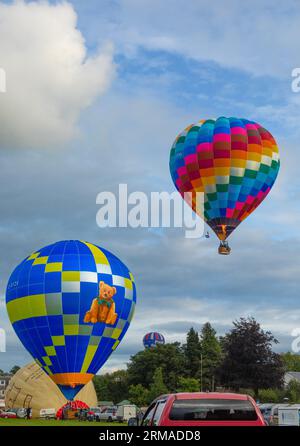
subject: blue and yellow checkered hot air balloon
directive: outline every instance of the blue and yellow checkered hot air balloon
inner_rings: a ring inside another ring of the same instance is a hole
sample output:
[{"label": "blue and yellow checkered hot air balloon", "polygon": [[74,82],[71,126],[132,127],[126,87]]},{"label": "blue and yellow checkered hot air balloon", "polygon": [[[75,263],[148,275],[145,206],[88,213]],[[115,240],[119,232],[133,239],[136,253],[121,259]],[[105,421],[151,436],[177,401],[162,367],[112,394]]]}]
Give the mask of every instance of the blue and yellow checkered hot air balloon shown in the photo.
[{"label": "blue and yellow checkered hot air balloon", "polygon": [[[36,251],[19,264],[11,275],[7,286],[6,299],[8,314],[15,331],[23,344],[37,362],[58,386],[66,397],[71,400],[84,385],[96,374],[119,344],[129,327],[134,311],[136,300],[136,290],[133,276],[126,266],[113,254],[93,244],[81,241],[60,241]],[[103,309],[105,315],[114,309],[113,317],[105,320],[100,319],[96,321],[87,316],[93,305]],[[99,296],[99,283],[105,284],[105,296]],[[113,290],[112,295],[106,294],[106,290]]]}]

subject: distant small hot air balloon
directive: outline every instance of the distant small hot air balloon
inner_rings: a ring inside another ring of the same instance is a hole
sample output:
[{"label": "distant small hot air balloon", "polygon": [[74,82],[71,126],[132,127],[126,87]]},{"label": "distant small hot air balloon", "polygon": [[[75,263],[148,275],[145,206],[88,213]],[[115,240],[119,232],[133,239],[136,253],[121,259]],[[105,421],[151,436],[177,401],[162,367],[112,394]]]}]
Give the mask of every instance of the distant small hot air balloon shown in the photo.
[{"label": "distant small hot air balloon", "polygon": [[165,344],[165,339],[163,335],[157,332],[150,332],[145,335],[143,339],[143,343],[145,348],[155,347],[157,345],[161,344]]},{"label": "distant small hot air balloon", "polygon": [[[134,312],[136,300],[136,290],[133,276],[125,265],[116,257],[108,251],[90,243],[79,241],[60,241],[36,251],[19,264],[12,274],[7,285],[6,300],[9,317],[16,333],[25,347],[31,354],[35,360],[57,385],[68,400],[72,400],[81,388],[90,381],[117,347],[127,331]],[[102,296],[99,295],[99,282],[102,292]]]},{"label": "distant small hot air balloon", "polygon": [[[227,238],[242,221],[255,210],[268,194],[276,179],[280,165],[278,149],[276,142],[272,135],[264,128],[260,124],[244,119],[221,117],[217,119],[203,120],[191,125],[178,135],[172,147],[170,155],[170,170],[173,181],[177,189],[183,197],[186,192],[192,193],[192,203],[189,203],[197,214],[201,216],[216,234],[220,241],[219,254],[230,254]],[[197,192],[204,194],[204,209],[198,209],[196,197]]]}]

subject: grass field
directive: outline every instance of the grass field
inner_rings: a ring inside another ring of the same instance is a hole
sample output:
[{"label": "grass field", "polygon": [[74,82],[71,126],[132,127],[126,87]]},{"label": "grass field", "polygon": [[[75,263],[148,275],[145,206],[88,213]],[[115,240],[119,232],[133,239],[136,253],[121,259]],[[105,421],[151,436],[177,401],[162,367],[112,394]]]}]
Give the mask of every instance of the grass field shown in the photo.
[{"label": "grass field", "polygon": [[3,426],[63,426],[104,426],[127,426],[127,423],[120,423],[114,422],[116,423],[100,422],[93,422],[73,420],[63,420],[65,421],[57,420],[48,420],[34,419],[30,420],[18,419],[0,419],[0,428]]}]

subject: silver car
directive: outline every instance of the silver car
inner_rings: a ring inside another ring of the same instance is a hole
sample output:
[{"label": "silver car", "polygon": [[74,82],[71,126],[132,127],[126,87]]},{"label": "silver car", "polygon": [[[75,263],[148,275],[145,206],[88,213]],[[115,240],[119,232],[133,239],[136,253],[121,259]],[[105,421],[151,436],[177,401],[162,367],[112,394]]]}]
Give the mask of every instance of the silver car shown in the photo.
[{"label": "silver car", "polygon": [[99,413],[95,413],[95,420],[98,421],[103,421],[112,422],[117,420],[116,414],[117,410],[117,407],[113,406],[112,407],[108,407],[104,409]]}]

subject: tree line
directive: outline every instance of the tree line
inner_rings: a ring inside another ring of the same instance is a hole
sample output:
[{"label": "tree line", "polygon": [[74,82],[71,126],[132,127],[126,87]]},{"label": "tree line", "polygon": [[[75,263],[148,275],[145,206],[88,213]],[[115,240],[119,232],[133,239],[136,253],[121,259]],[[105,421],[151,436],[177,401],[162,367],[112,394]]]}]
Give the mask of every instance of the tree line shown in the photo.
[{"label": "tree line", "polygon": [[139,406],[146,406],[155,398],[162,394],[172,392],[189,392],[221,390],[247,393],[262,401],[278,402],[288,398],[293,402],[300,402],[300,383],[292,382],[285,390],[283,386],[283,378],[286,370],[300,371],[300,356],[289,352],[282,354],[275,353],[272,346],[279,342],[271,332],[263,330],[258,322],[253,318],[241,318],[233,323],[232,329],[222,337],[218,337],[215,330],[209,322],[205,323],[199,334],[193,327],[188,331],[184,345],[178,342],[169,343],[140,351],[131,357],[127,365],[127,369],[95,376],[94,383],[99,401],[107,400],[116,403],[122,400],[127,399]]},{"label": "tree line", "polygon": [[19,369],[20,371],[20,366],[16,365],[14,366],[7,372],[4,372],[1,368],[0,371],[0,375],[12,375],[16,374]]},{"label": "tree line", "polygon": [[[287,400],[294,403],[300,403],[300,383],[292,380],[287,387],[283,388],[283,378],[286,371],[300,371],[300,355],[290,352],[278,354],[273,351],[273,346],[279,343],[271,332],[263,330],[258,322],[253,318],[241,318],[233,323],[232,329],[222,337],[218,337],[215,330],[210,323],[205,323],[199,334],[193,327],[188,331],[185,343],[169,343],[140,351],[131,357],[126,369],[95,376],[93,380],[99,401],[107,400],[116,403],[127,399],[141,407],[149,404],[153,399],[162,394],[172,392],[189,392],[222,390],[248,393],[262,402],[282,402]],[[14,366],[9,373],[14,374],[19,370],[19,366]],[[5,373],[0,369],[0,375]]]}]

